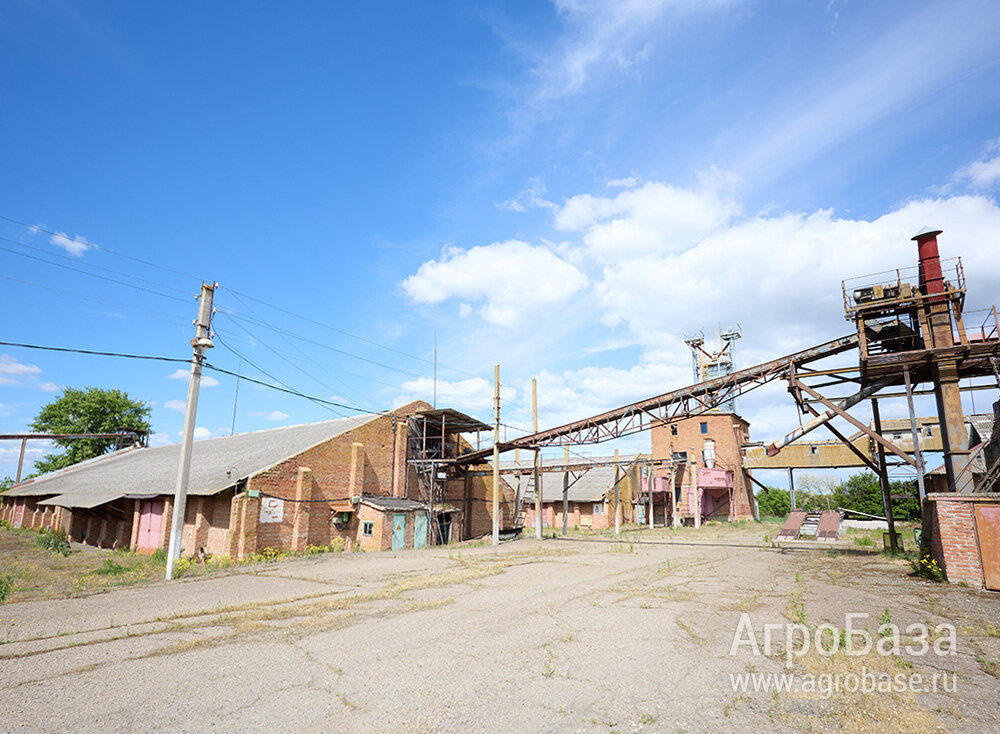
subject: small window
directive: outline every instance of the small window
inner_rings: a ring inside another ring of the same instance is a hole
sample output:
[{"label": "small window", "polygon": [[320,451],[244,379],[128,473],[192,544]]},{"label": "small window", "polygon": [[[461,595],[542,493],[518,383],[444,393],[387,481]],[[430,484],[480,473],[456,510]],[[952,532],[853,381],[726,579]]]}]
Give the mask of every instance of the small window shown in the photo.
[{"label": "small window", "polygon": [[673,437],[678,435],[678,426],[675,424],[671,424],[670,429],[670,433]]},{"label": "small window", "polygon": [[933,430],[930,426],[925,429],[925,435],[929,437],[933,436]]},{"label": "small window", "polygon": [[593,514],[598,515],[603,514],[604,508],[603,503],[595,503],[593,506]]},{"label": "small window", "polygon": [[700,433],[703,434],[707,434],[708,432],[708,426],[707,422],[701,422],[700,425]]},{"label": "small window", "polygon": [[370,521],[366,521],[362,523],[362,535],[368,537],[373,537],[374,523]]},{"label": "small window", "polygon": [[819,447],[814,445],[814,446],[809,447],[811,448],[811,453],[812,455],[816,455],[819,453],[818,448]]}]

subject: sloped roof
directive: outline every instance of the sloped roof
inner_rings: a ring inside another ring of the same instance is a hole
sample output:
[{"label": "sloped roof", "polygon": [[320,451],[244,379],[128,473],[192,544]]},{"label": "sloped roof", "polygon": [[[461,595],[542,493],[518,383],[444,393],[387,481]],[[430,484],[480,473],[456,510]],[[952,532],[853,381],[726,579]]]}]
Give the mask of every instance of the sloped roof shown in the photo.
[{"label": "sloped roof", "polygon": [[385,496],[363,495],[360,501],[378,509],[393,511],[409,511],[426,510],[427,506],[425,503],[411,499]]},{"label": "sloped roof", "polygon": [[[569,475],[568,502],[601,502],[607,493],[614,490],[615,468],[612,464],[594,467],[584,471],[570,471]],[[562,502],[562,496],[565,472],[543,472],[542,477],[542,502]],[[533,475],[529,473],[521,476],[522,497],[525,502],[533,502],[535,495]],[[636,459],[638,455],[619,456],[619,461],[622,468],[620,478],[624,476],[627,467]],[[512,462],[501,462],[501,468],[521,466],[532,467],[530,460],[518,463]],[[562,459],[543,459],[542,465],[560,465],[564,463]],[[588,457],[592,461],[612,461],[614,457]],[[513,486],[516,479],[510,476],[507,481]]]},{"label": "sloped roof", "polygon": [[[41,503],[66,507],[90,508],[128,496],[151,496],[174,494],[180,451],[180,443],[161,447],[126,449],[29,480],[6,492],[6,496],[48,496]],[[374,420],[377,416],[366,415],[295,426],[289,426],[198,441],[192,447],[188,493],[192,495],[212,495],[309,448]]]}]

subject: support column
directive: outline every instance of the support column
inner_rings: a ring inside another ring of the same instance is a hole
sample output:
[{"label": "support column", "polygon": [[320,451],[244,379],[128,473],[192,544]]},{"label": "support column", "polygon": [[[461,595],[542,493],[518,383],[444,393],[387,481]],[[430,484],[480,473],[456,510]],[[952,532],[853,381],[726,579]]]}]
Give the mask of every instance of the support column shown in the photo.
[{"label": "support column", "polygon": [[935,370],[935,393],[943,444],[948,491],[972,491],[973,478],[967,470],[969,462],[968,437],[965,427],[964,413],[961,403],[957,365],[954,361],[938,364]]},{"label": "support column", "polygon": [[788,467],[787,471],[788,473],[788,477],[790,500],[790,509],[793,510],[797,509],[796,506],[794,476],[793,467]]},{"label": "support column", "polygon": [[620,468],[618,463],[619,459],[619,451],[617,448],[614,455],[615,467],[615,477],[614,481],[615,497],[614,509],[615,513],[615,534],[620,536],[622,515],[620,501]]},{"label": "support column", "polygon": [[648,522],[650,530],[654,529],[654,507],[653,496],[654,484],[653,465],[649,464],[647,480],[648,486],[648,514],[649,512]]},{"label": "support column", "polygon": [[[890,536],[890,547],[893,554],[898,553],[898,548],[890,492],[884,448],[881,443],[876,442],[879,473],[878,472],[884,510]],[[876,399],[871,399],[874,425],[877,434],[882,435],[882,428],[878,403]]]},{"label": "support column", "polygon": [[[303,552],[308,544],[309,538],[310,510],[310,501],[312,497],[313,481],[311,469],[306,467],[300,467],[297,474],[295,500],[295,516],[292,533],[291,548],[292,552]],[[360,444],[354,444],[353,448]]]},{"label": "support column", "polygon": [[[562,494],[563,504],[562,536],[566,536],[568,531],[568,524],[569,504],[568,500],[569,478],[569,470],[563,472],[563,490]],[[569,460],[569,449],[567,445],[564,449],[564,464],[568,466]]]}]

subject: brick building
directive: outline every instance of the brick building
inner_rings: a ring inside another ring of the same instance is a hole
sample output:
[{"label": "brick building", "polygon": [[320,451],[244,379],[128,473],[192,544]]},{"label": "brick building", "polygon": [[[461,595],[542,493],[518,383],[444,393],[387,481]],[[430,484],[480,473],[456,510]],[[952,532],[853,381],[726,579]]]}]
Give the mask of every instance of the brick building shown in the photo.
[{"label": "brick building", "polygon": [[[240,559],[269,548],[281,551],[303,551],[307,545],[326,545],[341,537],[349,549],[382,550],[419,547],[432,542],[448,542],[489,532],[492,522],[488,482],[467,480],[452,483],[432,512],[410,459],[412,426],[430,405],[418,401],[385,415],[353,417],[198,441],[193,448],[182,547],[188,556],[203,548],[208,552]],[[23,482],[0,496],[0,518],[19,526],[63,528],[72,540],[105,547],[127,547],[146,552],[168,548],[179,448],[177,444],[153,448],[130,448]],[[513,525],[513,492],[504,487],[502,525]],[[462,437],[452,433],[447,440],[459,444]]]},{"label": "brick building", "polygon": [[755,518],[755,502],[748,470],[744,467],[742,446],[749,441],[749,423],[736,413],[719,411],[656,425],[651,430],[652,456],[655,461],[674,457],[674,468],[661,467],[654,470],[654,519],[661,518],[664,523],[700,525],[705,520],[730,520],[751,519]]},{"label": "brick building", "polygon": [[[615,492],[616,468],[612,465],[600,465],[592,468],[567,472],[547,471],[541,473],[542,493],[542,528],[563,528],[563,483],[568,484],[567,497],[569,507],[567,526],[574,529],[604,530],[615,525]],[[638,456],[621,457],[618,473],[618,503],[623,524],[635,522],[635,498],[639,495],[641,469],[637,462]],[[525,467],[527,473],[520,475],[520,480],[512,479],[515,489],[521,487],[521,515],[523,528],[533,528],[535,524],[535,486],[530,463],[503,462],[501,466],[505,468]],[[564,460],[548,459],[543,461],[543,465],[562,465]],[[589,459],[595,462],[611,462],[612,456]]]}]

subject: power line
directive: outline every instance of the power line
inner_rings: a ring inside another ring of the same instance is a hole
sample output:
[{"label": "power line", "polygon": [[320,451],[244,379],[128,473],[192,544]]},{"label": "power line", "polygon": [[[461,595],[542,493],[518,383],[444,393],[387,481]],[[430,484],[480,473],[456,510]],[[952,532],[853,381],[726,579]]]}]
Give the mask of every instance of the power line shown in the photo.
[{"label": "power line", "polygon": [[[0,251],[4,251],[17,256],[33,260],[68,270],[83,274],[88,276],[149,293],[172,300],[188,304],[189,301],[167,294],[144,287],[87,271],[82,269],[63,264],[1,246]],[[0,240],[11,242],[15,244],[24,244],[1,237]]]},{"label": "power line", "polygon": [[178,363],[191,364],[191,359],[166,357],[153,355],[144,355],[72,348],[37,345],[4,341],[0,341],[0,346],[8,346],[28,349],[67,353],[75,353],[96,356],[102,356]]},{"label": "power line", "polygon": [[[245,355],[229,345],[219,332],[215,330],[215,336],[219,341],[220,344],[245,362],[247,362],[259,372],[263,373],[279,384],[290,390],[294,390],[294,388],[283,382]],[[321,403],[316,403],[329,410],[331,410],[338,415],[343,417],[344,414]],[[323,385],[328,389],[332,390],[333,388]]]},{"label": "power line", "polygon": [[151,285],[158,286],[162,288],[186,295],[187,291],[169,286],[159,282],[146,279],[117,270],[85,261],[73,256],[52,252],[44,248],[39,247],[23,242],[4,237],[0,237],[1,240],[41,253],[49,257],[55,257],[72,262],[76,262],[84,266],[112,273]]},{"label": "power line", "polygon": [[188,324],[189,320],[178,316],[136,306],[122,304],[122,303],[49,286],[5,275],[0,274],[0,278],[24,285],[42,289],[59,294],[69,296],[102,304],[118,309],[132,311],[140,314],[147,318],[152,318],[166,322],[171,322]]},{"label": "power line", "polygon": [[[44,351],[112,357],[186,364],[191,364],[191,359],[169,357],[83,349],[61,347],[4,341],[0,341],[0,346],[5,346]],[[216,366],[206,361],[202,365],[208,369],[278,391],[304,398],[315,402],[364,414],[372,414],[389,415],[388,411],[374,411],[343,403],[327,400],[306,394],[286,386],[282,387],[269,383]],[[246,361],[256,367],[254,363],[244,357]],[[269,373],[257,367],[264,375]],[[279,380],[270,376],[281,384]]]},{"label": "power line", "polygon": [[[164,266],[99,245],[86,241],[86,246],[151,267],[159,269],[180,276],[193,279],[201,282],[203,279],[193,275],[186,273]],[[65,233],[57,232],[50,230],[38,225],[31,225],[19,220],[0,214],[0,219],[26,228],[34,232],[43,232],[58,237],[63,237],[70,238]]]},{"label": "power line", "polygon": [[[285,314],[292,316],[337,333],[397,354],[429,364],[433,364],[433,361],[398,349],[329,325],[267,302],[243,292],[227,287],[226,290],[233,294],[239,301],[239,295]],[[460,374],[464,374],[470,377],[480,377],[474,374],[439,362],[438,366]]]}]

